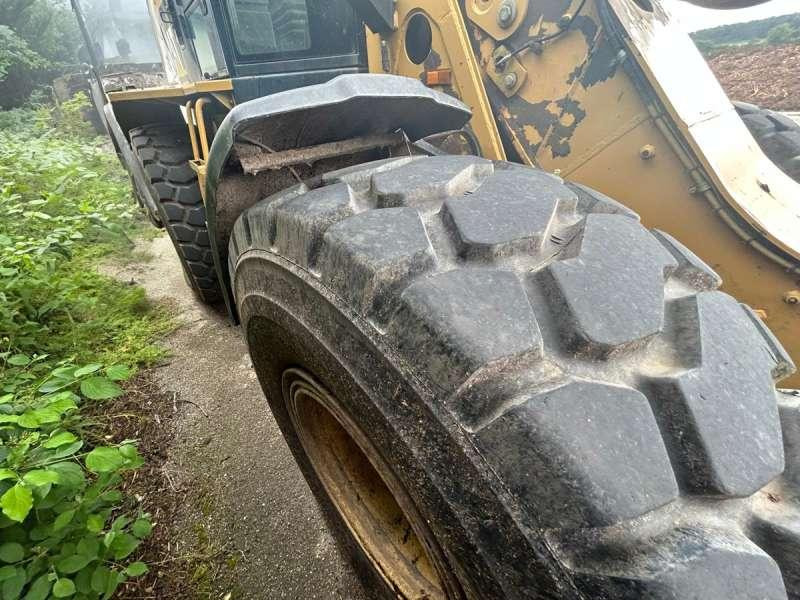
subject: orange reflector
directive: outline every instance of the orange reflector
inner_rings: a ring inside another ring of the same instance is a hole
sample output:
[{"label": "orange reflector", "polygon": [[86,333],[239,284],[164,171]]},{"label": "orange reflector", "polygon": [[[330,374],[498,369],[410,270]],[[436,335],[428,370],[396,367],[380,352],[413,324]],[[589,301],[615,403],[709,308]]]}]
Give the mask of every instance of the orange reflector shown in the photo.
[{"label": "orange reflector", "polygon": [[424,75],[424,83],[429,86],[442,85],[450,85],[452,81],[452,71],[449,69],[440,69],[438,70],[426,71]]}]

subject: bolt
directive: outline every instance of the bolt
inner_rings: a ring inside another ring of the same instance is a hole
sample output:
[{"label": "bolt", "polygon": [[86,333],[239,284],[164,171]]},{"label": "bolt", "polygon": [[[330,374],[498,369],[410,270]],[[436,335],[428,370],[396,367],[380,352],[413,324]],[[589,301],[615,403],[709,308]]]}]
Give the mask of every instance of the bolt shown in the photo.
[{"label": "bolt", "polygon": [[505,29],[511,27],[517,15],[516,3],[512,0],[505,0],[499,8],[497,18],[499,26]]},{"label": "bolt", "polygon": [[644,146],[640,150],[640,157],[644,160],[650,160],[655,158],[656,152],[656,148],[652,145],[649,144]]},{"label": "bolt", "polygon": [[558,27],[563,30],[571,25],[573,18],[573,14],[567,13],[560,17],[558,23]]},{"label": "bolt", "polygon": [[794,305],[800,304],[800,290],[791,290],[784,295],[783,299],[787,304]]},{"label": "bolt", "polygon": [[503,79],[504,84],[507,89],[512,89],[517,85],[518,79],[517,74],[512,72],[505,75]]}]

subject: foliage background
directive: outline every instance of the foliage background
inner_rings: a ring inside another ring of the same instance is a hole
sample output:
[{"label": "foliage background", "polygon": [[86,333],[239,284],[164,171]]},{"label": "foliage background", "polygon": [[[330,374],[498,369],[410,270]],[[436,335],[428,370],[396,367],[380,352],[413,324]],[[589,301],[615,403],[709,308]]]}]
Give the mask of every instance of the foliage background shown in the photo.
[{"label": "foliage background", "polygon": [[94,138],[80,116],[87,99],[80,96],[55,108],[21,109],[0,114],[0,596],[1,600],[64,598],[87,600],[112,597],[123,581],[146,574],[148,566],[136,559],[137,549],[152,529],[149,515],[142,511],[138,500],[123,494],[123,483],[142,463],[135,439],[111,444],[104,434],[102,405],[124,393],[124,387],[139,365],[150,364],[164,354],[154,341],[171,327],[165,310],[148,302],[142,289],[106,277],[95,271],[99,260],[114,253],[131,253],[131,237],[145,227],[130,191],[128,178],[104,140]]},{"label": "foliage background", "polygon": [[800,43],[800,13],[778,16],[766,19],[717,27],[693,33],[692,37],[700,50],[707,56],[713,56],[721,52],[741,46],[754,45],[778,45],[794,43]]},{"label": "foliage background", "polygon": [[75,19],[67,0],[0,0],[0,108],[7,109],[18,107],[25,103],[33,92],[51,83],[53,79],[66,70],[77,65],[81,40]]}]

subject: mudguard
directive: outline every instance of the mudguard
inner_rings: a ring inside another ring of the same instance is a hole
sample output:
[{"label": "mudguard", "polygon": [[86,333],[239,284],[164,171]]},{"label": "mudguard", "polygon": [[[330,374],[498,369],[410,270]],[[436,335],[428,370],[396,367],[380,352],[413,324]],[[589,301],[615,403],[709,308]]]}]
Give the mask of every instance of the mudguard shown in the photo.
[{"label": "mudguard", "polygon": [[435,133],[459,129],[471,118],[471,110],[457,99],[426,87],[418,80],[399,76],[372,74],[344,75],[323,84],[283,92],[244,103],[233,108],[221,125],[214,139],[208,159],[205,197],[208,226],[216,266],[231,317],[235,318],[235,309],[231,295],[227,270],[227,249],[231,230],[239,214],[263,198],[252,193],[229,194],[218,200],[218,189],[225,176],[233,172],[238,178],[245,178],[240,169],[232,172],[234,142],[240,138],[257,139],[260,144],[275,152],[347,140],[369,135],[387,134],[401,129],[412,143]]}]

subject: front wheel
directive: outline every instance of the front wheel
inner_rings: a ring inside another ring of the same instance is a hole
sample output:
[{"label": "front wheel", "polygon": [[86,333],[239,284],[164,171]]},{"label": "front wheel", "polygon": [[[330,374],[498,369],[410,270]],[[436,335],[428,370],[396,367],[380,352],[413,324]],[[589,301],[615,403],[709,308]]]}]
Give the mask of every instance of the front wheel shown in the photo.
[{"label": "front wheel", "polygon": [[800,459],[800,401],[776,392],[774,382],[793,371],[789,358],[754,313],[717,289],[720,279],[691,252],[666,234],[646,231],[630,211],[600,194],[533,169],[471,157],[447,156],[384,161],[328,174],[320,188],[310,190],[301,185],[268,198],[244,213],[234,228],[229,255],[234,292],[256,371],[282,432],[343,545],[348,548],[379,596],[408,598],[781,599],[800,595],[800,518],[796,496]]},{"label": "front wheel", "polygon": [[148,191],[159,211],[159,215],[150,215],[155,226],[163,226],[167,231],[178,255],[187,283],[201,301],[207,304],[214,304],[222,301],[222,294],[215,267],[206,218],[206,214],[197,176],[188,163],[193,157],[186,125],[152,124],[132,130],[130,136],[133,152],[139,161],[147,179]]}]

